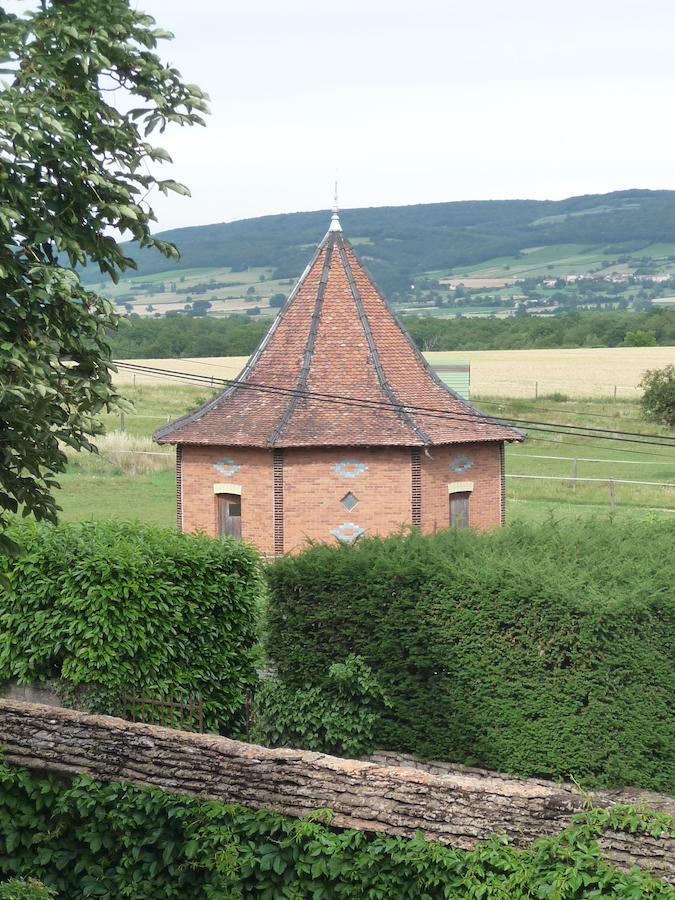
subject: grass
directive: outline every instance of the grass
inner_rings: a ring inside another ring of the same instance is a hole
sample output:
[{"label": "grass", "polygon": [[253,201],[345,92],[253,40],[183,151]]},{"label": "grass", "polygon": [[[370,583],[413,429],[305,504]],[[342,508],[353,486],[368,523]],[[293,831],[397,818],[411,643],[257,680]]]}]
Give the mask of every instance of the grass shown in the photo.
[{"label": "grass", "polygon": [[70,469],[67,474],[59,478],[61,489],[56,494],[57,501],[63,510],[60,516],[63,521],[114,519],[126,521],[137,521],[166,526],[174,525],[176,520],[175,495],[175,475],[172,471],[160,472],[133,477],[110,473],[102,470],[100,474],[83,474]]},{"label": "grass", "polygon": [[[117,518],[172,526],[175,521],[175,486],[173,450],[150,443],[154,429],[209,399],[209,391],[189,384],[125,386],[124,393],[135,405],[135,414],[124,415],[125,434],[119,433],[120,416],[103,417],[109,433],[98,440],[101,455],[73,454],[57,496],[64,520]],[[525,474],[558,477],[572,476],[575,457],[577,477],[674,483],[675,479],[675,451],[654,447],[619,443],[604,439],[539,434],[532,429],[526,443],[507,446],[507,475]],[[590,398],[575,401],[556,395],[535,399],[492,397],[474,398],[480,409],[493,415],[636,432],[668,433],[641,418],[638,402],[632,400],[614,401]],[[525,519],[534,521],[610,515],[609,483],[578,482],[574,491],[570,482],[507,478],[507,520]],[[638,521],[653,516],[675,516],[675,488],[615,484],[614,516]],[[164,456],[144,456],[162,452]],[[132,463],[132,448],[137,454]]]}]

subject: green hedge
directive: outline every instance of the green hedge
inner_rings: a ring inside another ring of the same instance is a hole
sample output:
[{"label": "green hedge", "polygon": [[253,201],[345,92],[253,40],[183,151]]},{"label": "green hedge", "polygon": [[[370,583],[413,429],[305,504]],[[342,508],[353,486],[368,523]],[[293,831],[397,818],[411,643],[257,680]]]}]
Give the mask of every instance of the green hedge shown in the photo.
[{"label": "green hedge", "polygon": [[48,900],[55,896],[54,892],[45,886],[33,879],[27,879],[20,878],[0,883],[0,900]]},{"label": "green hedge", "polygon": [[513,900],[521,898],[672,898],[673,890],[639,870],[625,874],[609,867],[600,858],[596,837],[609,827],[657,834],[672,827],[672,820],[662,815],[645,816],[632,810],[592,811],[557,838],[540,840],[527,851],[516,851],[502,838],[490,840],[471,851],[454,850],[417,837],[412,840],[328,827],[326,813],[298,820],[265,811],[256,812],[197,798],[188,798],[119,783],[101,784],[78,778],[70,785],[0,764],[0,876],[29,873],[40,878],[64,900],[96,897],[153,900],[233,900],[240,897],[261,900],[435,900],[439,898]]},{"label": "green hedge", "polygon": [[588,784],[625,784],[671,791],[675,782],[669,706],[673,681],[673,523],[626,524],[592,521],[583,523],[511,526],[488,535],[450,529],[428,537],[416,533],[359,541],[353,546],[316,546],[295,557],[283,559],[270,568],[271,595],[267,646],[283,680],[298,688],[307,682],[321,684],[331,663],[355,652],[371,667],[393,705],[382,720],[375,738],[381,747],[527,775],[568,778],[571,774]]},{"label": "green hedge", "polygon": [[219,541],[146,525],[92,522],[58,527],[27,525],[15,528],[11,534],[26,550],[12,562],[0,556],[0,565],[10,576],[11,590],[0,589],[0,680],[16,678],[21,682],[41,682],[62,678],[72,686],[89,685],[88,708],[105,712],[118,712],[121,692],[144,692],[178,699],[201,693],[204,700],[205,723],[210,730],[232,729],[241,716],[247,690],[255,679],[256,612],[263,586],[256,552],[238,541]]}]

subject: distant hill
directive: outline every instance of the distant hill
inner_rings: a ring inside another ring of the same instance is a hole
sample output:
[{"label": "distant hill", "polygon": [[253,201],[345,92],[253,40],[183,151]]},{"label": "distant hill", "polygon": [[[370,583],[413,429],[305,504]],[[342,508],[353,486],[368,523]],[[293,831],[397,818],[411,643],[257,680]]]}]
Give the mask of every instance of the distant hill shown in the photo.
[{"label": "distant hill", "polygon": [[[340,216],[344,229],[377,282],[386,293],[405,289],[415,274],[478,264],[492,258],[517,254],[525,248],[564,244],[576,244],[610,248],[610,252],[634,254],[651,243],[675,243],[675,191],[628,190],[606,194],[586,195],[558,201],[515,200],[472,201],[342,210]],[[330,216],[328,210],[261,217],[225,223],[177,229],[161,233],[161,237],[176,244],[182,253],[181,269],[224,265],[240,271],[253,267],[272,267],[275,279],[297,277],[306,265],[309,255],[326,231]],[[176,269],[177,263],[149,250],[140,250],[130,244],[127,251],[139,262],[139,270],[129,275],[158,273]],[[100,281],[98,272],[90,269],[83,274],[85,282]]]}]

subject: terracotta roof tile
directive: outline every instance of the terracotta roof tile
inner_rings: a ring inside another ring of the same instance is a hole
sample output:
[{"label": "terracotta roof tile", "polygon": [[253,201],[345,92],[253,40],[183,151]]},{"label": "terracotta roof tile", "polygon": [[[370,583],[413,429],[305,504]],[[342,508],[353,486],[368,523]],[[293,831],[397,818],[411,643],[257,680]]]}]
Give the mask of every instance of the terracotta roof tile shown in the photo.
[{"label": "terracotta roof tile", "polygon": [[[418,446],[473,441],[522,440],[520,431],[489,419],[456,395],[438,379],[396,319],[341,231],[328,231],[309,266],[263,340],[234,384],[203,406],[155,433],[158,443],[214,444],[266,447],[384,445]],[[351,403],[302,395],[303,391],[358,399]],[[400,409],[407,407],[424,407],[427,411]],[[371,401],[374,407],[357,401]]]}]

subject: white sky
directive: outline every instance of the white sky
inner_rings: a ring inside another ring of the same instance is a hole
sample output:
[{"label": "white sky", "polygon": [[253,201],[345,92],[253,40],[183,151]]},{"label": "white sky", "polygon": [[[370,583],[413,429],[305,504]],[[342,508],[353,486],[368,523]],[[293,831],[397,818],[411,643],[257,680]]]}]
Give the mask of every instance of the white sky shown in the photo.
[{"label": "white sky", "polygon": [[553,198],[637,187],[675,188],[675,51],[675,3],[671,0],[351,0],[327,3],[314,0],[133,0],[175,34],[174,42],[161,42],[161,54],[210,94],[212,114],[205,129],[171,130],[158,140],[175,158],[174,170],[165,174],[189,185],[193,199],[157,197],[154,204],[161,228],[225,221],[264,214],[329,207],[334,177],[339,178],[341,207],[372,206],[487,198]]}]

